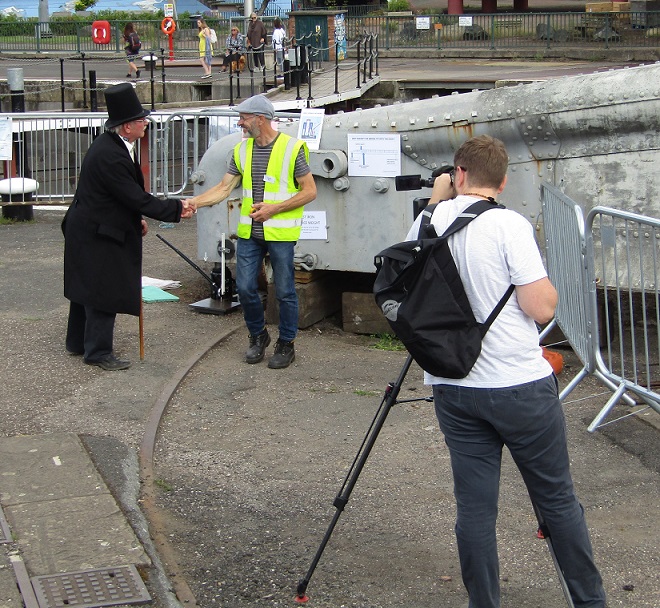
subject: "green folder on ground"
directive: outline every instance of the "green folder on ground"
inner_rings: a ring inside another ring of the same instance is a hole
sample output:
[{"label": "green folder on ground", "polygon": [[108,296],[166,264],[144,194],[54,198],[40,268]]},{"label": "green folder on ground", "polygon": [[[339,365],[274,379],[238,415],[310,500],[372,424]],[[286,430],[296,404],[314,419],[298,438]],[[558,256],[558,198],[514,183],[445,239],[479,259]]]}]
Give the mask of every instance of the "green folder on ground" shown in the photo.
[{"label": "green folder on ground", "polygon": [[147,303],[171,301],[177,301],[180,299],[178,297],[164,290],[157,287],[151,286],[144,286],[142,289],[142,298],[143,302]]}]

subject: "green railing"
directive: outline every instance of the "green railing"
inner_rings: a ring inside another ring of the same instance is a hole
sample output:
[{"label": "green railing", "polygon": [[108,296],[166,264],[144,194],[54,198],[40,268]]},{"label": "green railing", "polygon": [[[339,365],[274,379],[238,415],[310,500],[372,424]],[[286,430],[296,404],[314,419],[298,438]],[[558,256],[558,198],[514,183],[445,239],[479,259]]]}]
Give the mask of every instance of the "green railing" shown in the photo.
[{"label": "green railing", "polygon": [[[98,53],[115,53],[124,52],[125,43],[122,36],[126,21],[110,21],[111,39],[110,44],[95,44],[92,38],[92,22],[72,21],[55,21],[47,22],[25,21],[0,21],[0,52],[23,52]],[[161,31],[161,20],[145,21],[133,21],[142,43],[142,55],[161,48],[168,49],[169,45],[168,37]],[[198,51],[198,29],[190,19],[177,21],[177,27],[173,35],[174,50],[177,56],[196,55]],[[207,24],[216,31],[218,39],[217,47],[221,50],[233,24],[238,24],[241,31],[246,32],[245,17],[226,18],[228,19],[206,19]],[[274,18],[261,17],[268,30],[273,31],[272,22]]]},{"label": "green railing", "polygon": [[522,47],[549,48],[554,47],[641,48],[652,48],[660,46],[660,11],[650,12],[586,13],[573,12],[561,13],[509,13],[462,15],[433,15],[422,21],[417,15],[401,16],[372,16],[354,17],[346,21],[348,39],[356,39],[364,30],[378,34],[380,49],[413,48],[470,48],[503,49]]},{"label": "green railing", "polygon": [[[433,15],[421,20],[419,16],[364,15],[346,18],[347,41],[357,41],[365,32],[378,35],[380,49],[414,48],[463,49],[559,48],[656,48],[660,46],[660,11],[597,13],[572,12],[560,13],[509,13],[462,15]],[[124,48],[122,33],[125,22],[110,22],[112,37],[110,44],[104,45],[95,44],[92,39],[92,22],[58,21],[47,23],[27,21],[0,21],[0,52],[120,53]],[[173,39],[176,57],[196,56],[198,47],[197,28],[188,20],[179,20]],[[169,47],[169,41],[160,28],[160,21],[134,21],[142,42],[142,53]],[[216,30],[219,42],[217,46],[221,49],[233,23],[238,23],[241,30],[246,30],[243,16],[229,19],[208,19],[207,24]],[[267,28],[272,31],[272,21],[264,16]]]}]

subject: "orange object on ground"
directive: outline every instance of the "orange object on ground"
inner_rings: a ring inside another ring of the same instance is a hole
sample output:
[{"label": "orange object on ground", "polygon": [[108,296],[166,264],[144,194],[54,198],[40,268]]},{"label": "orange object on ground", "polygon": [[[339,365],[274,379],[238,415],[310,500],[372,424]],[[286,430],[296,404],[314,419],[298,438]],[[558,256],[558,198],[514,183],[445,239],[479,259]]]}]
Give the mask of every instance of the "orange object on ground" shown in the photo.
[{"label": "orange object on ground", "polygon": [[543,356],[551,365],[555,374],[558,375],[562,372],[563,368],[563,356],[559,352],[555,351],[542,347]]}]

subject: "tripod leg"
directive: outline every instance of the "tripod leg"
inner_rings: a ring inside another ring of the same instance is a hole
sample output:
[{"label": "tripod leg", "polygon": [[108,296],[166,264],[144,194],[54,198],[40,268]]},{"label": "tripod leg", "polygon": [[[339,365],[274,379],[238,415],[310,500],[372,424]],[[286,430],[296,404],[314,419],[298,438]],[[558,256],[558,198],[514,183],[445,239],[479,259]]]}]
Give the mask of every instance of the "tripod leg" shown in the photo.
[{"label": "tripod leg", "polygon": [[546,540],[547,545],[556,570],[558,575],[559,582],[563,592],[569,608],[574,608],[574,604],[564,575],[555,553],[551,537],[549,531],[541,513],[535,503],[532,500],[532,504],[539,526],[537,536]]},{"label": "tripod leg", "polygon": [[352,491],[391,409],[396,403],[401,386],[412,363],[412,358],[409,354],[395,383],[389,383],[377,412],[344,481],[340,490],[333,503],[336,511],[306,574],[298,583],[295,601],[299,603],[304,603],[309,599],[306,595],[306,589],[340,516],[350,497]]}]

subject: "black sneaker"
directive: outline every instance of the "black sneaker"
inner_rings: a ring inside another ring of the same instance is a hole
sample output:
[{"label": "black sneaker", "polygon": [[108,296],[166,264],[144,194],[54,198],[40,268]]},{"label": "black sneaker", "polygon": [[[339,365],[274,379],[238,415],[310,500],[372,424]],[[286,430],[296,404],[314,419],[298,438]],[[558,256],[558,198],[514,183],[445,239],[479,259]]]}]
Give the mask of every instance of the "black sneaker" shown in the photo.
[{"label": "black sneaker", "polygon": [[127,369],[131,366],[131,362],[126,360],[120,360],[115,357],[114,354],[109,354],[99,359],[93,360],[85,359],[84,362],[89,365],[95,365],[107,371],[114,371]]},{"label": "black sneaker", "polygon": [[269,360],[268,367],[272,369],[282,369],[288,367],[295,359],[294,342],[285,342],[278,339],[275,346],[274,355]]},{"label": "black sneaker", "polygon": [[140,71],[139,68],[136,72],[136,79],[140,78]]},{"label": "black sneaker", "polygon": [[253,364],[258,363],[263,360],[266,347],[270,344],[271,340],[267,330],[265,329],[259,334],[254,336],[252,335],[249,336],[249,347],[246,352],[245,359],[247,363]]}]

